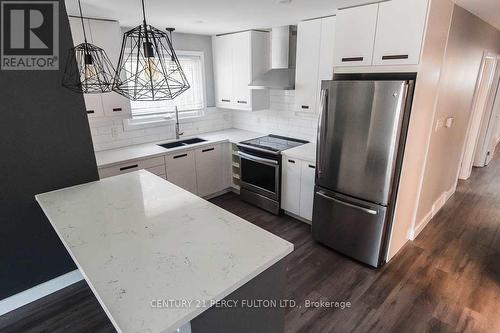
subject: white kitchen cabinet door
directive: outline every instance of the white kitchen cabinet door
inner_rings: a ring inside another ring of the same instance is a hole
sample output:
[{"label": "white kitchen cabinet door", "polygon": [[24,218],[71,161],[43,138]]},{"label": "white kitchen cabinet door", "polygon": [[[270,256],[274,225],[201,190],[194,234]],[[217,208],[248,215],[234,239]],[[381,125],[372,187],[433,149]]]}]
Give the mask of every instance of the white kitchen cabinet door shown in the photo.
[{"label": "white kitchen cabinet door", "polygon": [[313,205],[314,193],[315,171],[315,164],[306,161],[302,161],[301,166],[301,175],[300,182],[301,180],[300,191],[300,206],[299,215],[306,220],[311,221],[312,219]]},{"label": "white kitchen cabinet door", "polygon": [[239,109],[246,109],[251,107],[251,91],[248,85],[251,83],[251,32],[249,31],[232,35],[233,61],[233,101]]},{"label": "white kitchen cabinet door", "polygon": [[215,68],[214,70],[215,78],[216,107],[227,108],[233,104],[233,52],[232,44],[233,34],[225,35],[213,37],[213,46],[214,62]]},{"label": "white kitchen cabinet door", "polygon": [[296,159],[283,156],[282,177],[282,197],[281,201],[282,209],[296,215],[300,215],[300,206],[301,166],[301,161]]},{"label": "white kitchen cabinet door", "polygon": [[305,111],[316,112],[317,101],[319,93],[318,90],[318,77],[320,50],[321,26],[321,19],[305,21],[299,23],[297,29],[297,46],[296,67],[295,98],[296,110]]},{"label": "white kitchen cabinet door", "polygon": [[374,4],[366,5],[338,10],[336,18],[334,63],[335,66],[367,66],[372,65],[372,60],[377,20],[378,4]]},{"label": "white kitchen cabinet door", "polygon": [[[100,94],[84,94],[84,98],[86,109],[87,114],[89,118],[95,118],[104,116],[104,113],[101,96]],[[69,17],[69,20],[73,43],[75,46],[80,44],[84,42],[84,37],[83,32],[81,18]],[[88,18],[83,20],[86,31],[87,37],[87,41],[92,44],[92,37]],[[66,53],[64,59],[66,59],[67,55]]]},{"label": "white kitchen cabinet door", "polygon": [[319,53],[320,57],[319,58],[318,74],[317,87],[317,92],[316,90],[317,97],[315,111],[319,113],[321,90],[321,80],[332,80],[334,71],[333,72],[334,62],[334,44],[336,21],[336,17],[332,16],[332,17],[321,18],[321,35]]},{"label": "white kitchen cabinet door", "polygon": [[376,33],[373,61],[373,65],[387,65],[418,64],[420,59],[421,50],[427,14],[428,0],[393,0],[379,3],[378,19]]},{"label": "white kitchen cabinet door", "polygon": [[88,118],[95,118],[104,116],[104,113],[102,103],[102,99],[100,95],[101,94],[84,94],[83,96],[84,98],[86,109],[87,114]]},{"label": "white kitchen cabinet door", "polygon": [[[95,20],[90,18],[89,23],[92,36],[92,41],[95,45],[104,49],[114,68],[116,69],[121,49],[122,36],[120,27],[118,21]],[[104,113],[107,116],[126,116],[130,115],[131,111],[130,101],[126,98],[117,93],[112,91],[107,93],[101,94]]]},{"label": "white kitchen cabinet door", "polygon": [[204,197],[221,191],[225,189],[227,183],[224,179],[224,164],[223,158],[222,145],[218,144],[217,145],[209,146],[197,149],[195,153],[197,186],[197,192],[199,196]]},{"label": "white kitchen cabinet door", "polygon": [[192,193],[197,194],[197,182],[195,160],[195,151],[191,150],[177,153],[165,156],[166,170],[167,180]]}]

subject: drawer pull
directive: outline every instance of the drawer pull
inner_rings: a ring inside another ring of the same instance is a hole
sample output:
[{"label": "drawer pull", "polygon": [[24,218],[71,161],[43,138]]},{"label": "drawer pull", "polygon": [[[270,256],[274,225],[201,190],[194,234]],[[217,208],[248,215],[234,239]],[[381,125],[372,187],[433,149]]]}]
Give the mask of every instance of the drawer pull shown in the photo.
[{"label": "drawer pull", "polygon": [[295,161],[290,159],[288,159],[288,162],[291,163],[295,164]]},{"label": "drawer pull", "polygon": [[350,62],[363,61],[364,57],[343,57],[342,60],[342,62]]},{"label": "drawer pull", "polygon": [[222,102],[230,102],[230,100],[228,99],[221,99]]},{"label": "drawer pull", "polygon": [[309,106],[307,105],[302,105],[301,108],[304,109],[309,109]]},{"label": "drawer pull", "polygon": [[92,114],[96,112],[93,110],[87,110],[87,112],[86,110],[87,114]]},{"label": "drawer pull", "polygon": [[187,156],[187,152],[186,154],[177,155],[172,158],[175,159],[185,157]]},{"label": "drawer pull", "polygon": [[113,108],[113,110],[112,108],[113,112],[117,112],[122,111],[122,108]]},{"label": "drawer pull", "polygon": [[202,152],[207,152],[212,151],[216,148],[213,147],[212,148],[204,149],[203,148]]},{"label": "drawer pull", "polygon": [[317,168],[313,165],[310,165],[309,163],[308,167],[313,169]]},{"label": "drawer pull", "polygon": [[391,60],[404,59],[408,59],[409,56],[407,54],[405,55],[388,55],[382,56],[382,60]]},{"label": "drawer pull", "polygon": [[237,103],[242,104],[247,104],[247,101],[239,100],[238,99]]},{"label": "drawer pull", "polygon": [[122,167],[118,170],[122,171],[130,169],[137,168],[138,166],[138,164],[135,164],[133,165]]}]

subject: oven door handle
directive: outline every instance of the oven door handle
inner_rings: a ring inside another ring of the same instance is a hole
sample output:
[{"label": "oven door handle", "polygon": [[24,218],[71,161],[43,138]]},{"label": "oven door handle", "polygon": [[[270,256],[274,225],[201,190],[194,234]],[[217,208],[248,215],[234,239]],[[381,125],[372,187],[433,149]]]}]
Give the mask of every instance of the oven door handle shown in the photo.
[{"label": "oven door handle", "polygon": [[269,164],[274,165],[272,166],[278,165],[278,161],[273,160],[259,157],[254,156],[240,151],[238,153],[240,157],[257,162],[266,163],[264,164]]}]

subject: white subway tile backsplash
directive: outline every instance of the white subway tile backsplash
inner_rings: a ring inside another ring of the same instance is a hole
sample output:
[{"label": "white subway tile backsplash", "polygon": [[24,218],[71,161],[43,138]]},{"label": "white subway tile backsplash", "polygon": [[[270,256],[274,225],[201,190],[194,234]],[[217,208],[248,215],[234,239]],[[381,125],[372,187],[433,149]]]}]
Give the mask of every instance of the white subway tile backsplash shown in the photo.
[{"label": "white subway tile backsplash", "polygon": [[[206,132],[216,131],[231,128],[237,128],[264,133],[281,135],[311,140],[315,140],[317,124],[317,115],[296,114],[293,90],[284,91],[276,90],[270,90],[270,110],[254,111],[254,112],[208,108],[202,117],[181,119],[180,126],[186,137]],[[125,131],[122,118],[95,118],[89,120],[95,151],[117,148],[135,144],[140,144],[149,142],[170,140],[175,138],[175,127],[172,122],[164,125]]]}]

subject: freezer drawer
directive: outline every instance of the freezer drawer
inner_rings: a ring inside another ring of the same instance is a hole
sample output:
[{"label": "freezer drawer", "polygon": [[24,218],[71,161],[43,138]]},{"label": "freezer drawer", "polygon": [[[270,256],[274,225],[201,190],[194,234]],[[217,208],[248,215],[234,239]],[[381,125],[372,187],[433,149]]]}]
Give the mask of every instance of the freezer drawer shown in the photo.
[{"label": "freezer drawer", "polygon": [[316,187],[315,189],[312,228],[313,239],[339,252],[377,268],[381,263],[379,259],[382,252],[384,228],[387,208],[338,194]]}]

